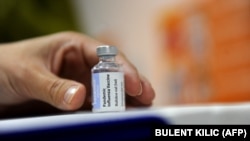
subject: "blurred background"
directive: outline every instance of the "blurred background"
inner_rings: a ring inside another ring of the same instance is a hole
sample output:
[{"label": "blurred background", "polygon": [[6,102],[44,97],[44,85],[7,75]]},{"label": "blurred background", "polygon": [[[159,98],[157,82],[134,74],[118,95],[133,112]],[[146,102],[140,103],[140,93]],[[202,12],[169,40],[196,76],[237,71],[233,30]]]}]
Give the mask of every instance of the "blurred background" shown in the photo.
[{"label": "blurred background", "polygon": [[188,0],[138,0],[134,1],[130,0],[125,1],[119,0],[28,0],[21,1],[19,0],[0,0],[0,43],[10,42],[67,30],[80,32],[102,41],[107,44],[111,44],[119,47],[135,65],[141,73],[147,77],[156,91],[156,98],[153,106],[158,106],[190,104],[233,102],[250,101],[250,0]]}]

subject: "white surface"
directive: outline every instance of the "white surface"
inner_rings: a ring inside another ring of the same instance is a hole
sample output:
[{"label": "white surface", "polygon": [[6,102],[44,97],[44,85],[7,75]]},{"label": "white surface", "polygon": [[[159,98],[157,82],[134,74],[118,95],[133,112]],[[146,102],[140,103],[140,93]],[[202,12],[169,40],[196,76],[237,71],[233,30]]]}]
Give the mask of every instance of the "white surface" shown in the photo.
[{"label": "white surface", "polygon": [[204,105],[182,106],[161,108],[141,109],[135,109],[128,111],[124,112],[112,113],[79,113],[67,115],[62,115],[42,117],[28,118],[19,119],[3,120],[0,121],[0,133],[3,133],[17,131],[21,131],[38,128],[58,126],[72,125],[82,123],[86,123],[102,121],[117,120],[146,116],[159,116],[173,124],[250,124],[250,103],[234,103],[236,104]]}]

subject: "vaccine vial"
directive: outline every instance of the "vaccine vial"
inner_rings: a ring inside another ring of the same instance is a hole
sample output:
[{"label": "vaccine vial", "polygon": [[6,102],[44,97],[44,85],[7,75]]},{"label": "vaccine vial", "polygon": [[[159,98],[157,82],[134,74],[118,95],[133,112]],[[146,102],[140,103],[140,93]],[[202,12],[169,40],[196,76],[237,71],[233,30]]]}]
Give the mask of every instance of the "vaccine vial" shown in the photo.
[{"label": "vaccine vial", "polygon": [[121,65],[116,63],[115,56],[117,55],[118,51],[116,47],[114,46],[104,45],[100,45],[102,46],[98,46],[96,52],[99,58],[99,62],[93,67],[91,71],[92,75],[92,112],[115,112],[124,111],[125,109],[125,103],[124,74]]}]

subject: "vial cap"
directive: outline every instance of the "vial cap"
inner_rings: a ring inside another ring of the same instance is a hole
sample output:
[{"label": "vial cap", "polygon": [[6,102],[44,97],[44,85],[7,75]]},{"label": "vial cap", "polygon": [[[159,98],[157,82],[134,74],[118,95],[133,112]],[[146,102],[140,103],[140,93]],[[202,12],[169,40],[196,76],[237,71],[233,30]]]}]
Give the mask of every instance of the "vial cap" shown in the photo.
[{"label": "vial cap", "polygon": [[102,45],[98,46],[96,51],[98,56],[103,56],[116,55],[118,52],[117,48],[115,46],[105,45]]}]

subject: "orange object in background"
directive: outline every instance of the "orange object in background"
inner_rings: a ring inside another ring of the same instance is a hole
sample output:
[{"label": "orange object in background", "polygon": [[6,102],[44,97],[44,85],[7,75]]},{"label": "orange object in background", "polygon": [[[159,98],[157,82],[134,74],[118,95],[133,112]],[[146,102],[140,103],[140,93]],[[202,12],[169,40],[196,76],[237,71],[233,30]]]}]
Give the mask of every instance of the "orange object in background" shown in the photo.
[{"label": "orange object in background", "polygon": [[229,0],[225,1],[213,1],[207,5],[204,9],[210,20],[210,29],[213,40],[213,44],[212,49],[210,60],[210,66],[211,80],[214,90],[214,96],[210,99],[213,101],[245,101],[250,100],[250,1],[248,0]]},{"label": "orange object in background", "polygon": [[186,4],[177,6],[172,9],[168,9],[161,18],[160,27],[161,35],[163,32],[164,40],[164,52],[167,57],[166,58],[170,66],[170,73],[169,77],[172,99],[174,104],[195,103],[218,102],[229,102],[250,101],[250,0],[223,0],[219,1],[215,0],[203,1],[199,1],[193,0],[190,4]]}]

